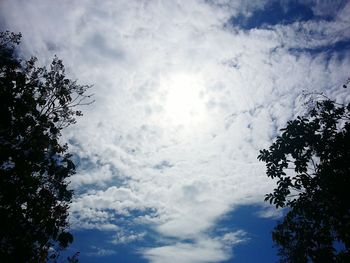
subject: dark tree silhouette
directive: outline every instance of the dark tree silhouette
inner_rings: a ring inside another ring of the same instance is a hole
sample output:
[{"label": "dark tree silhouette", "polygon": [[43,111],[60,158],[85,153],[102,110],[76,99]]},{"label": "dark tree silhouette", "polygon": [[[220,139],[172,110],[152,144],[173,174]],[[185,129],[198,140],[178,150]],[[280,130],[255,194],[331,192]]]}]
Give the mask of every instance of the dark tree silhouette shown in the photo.
[{"label": "dark tree silhouette", "polygon": [[35,57],[25,62],[17,58],[15,46],[19,44],[21,36],[7,31],[0,33],[0,178],[0,262],[44,262],[57,258],[60,249],[67,247],[72,241],[73,237],[68,231],[68,210],[72,195],[72,191],[68,189],[68,183],[67,178],[75,173],[75,167],[67,150],[67,145],[59,142],[60,133],[62,129],[75,122],[75,116],[80,116],[81,112],[73,109],[76,105],[88,104],[89,96],[85,95],[88,86],[82,86],[65,77],[65,71],[61,60],[55,57],[49,69],[42,67],[37,67]]},{"label": "dark tree silhouette", "polygon": [[282,133],[268,149],[261,150],[258,159],[266,163],[268,177],[277,179],[277,186],[272,193],[266,195],[265,200],[278,207],[288,207],[288,212],[282,221],[275,228],[272,234],[273,239],[279,249],[282,262],[350,262],[350,204],[349,200],[350,176],[350,103],[346,106],[327,99],[316,101],[315,107],[307,115],[288,122]]}]

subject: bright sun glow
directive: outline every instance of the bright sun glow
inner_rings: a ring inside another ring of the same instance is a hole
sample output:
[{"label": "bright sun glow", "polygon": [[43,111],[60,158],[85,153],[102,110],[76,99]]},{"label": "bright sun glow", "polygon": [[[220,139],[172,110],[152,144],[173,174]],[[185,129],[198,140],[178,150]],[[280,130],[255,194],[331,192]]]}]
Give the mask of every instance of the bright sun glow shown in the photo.
[{"label": "bright sun glow", "polygon": [[203,121],[205,117],[205,102],[203,96],[204,81],[201,77],[193,74],[186,74],[183,73],[179,74],[175,74],[162,78],[160,84],[161,88],[164,92],[164,100],[162,104],[163,105],[166,119],[175,125],[195,125]]}]

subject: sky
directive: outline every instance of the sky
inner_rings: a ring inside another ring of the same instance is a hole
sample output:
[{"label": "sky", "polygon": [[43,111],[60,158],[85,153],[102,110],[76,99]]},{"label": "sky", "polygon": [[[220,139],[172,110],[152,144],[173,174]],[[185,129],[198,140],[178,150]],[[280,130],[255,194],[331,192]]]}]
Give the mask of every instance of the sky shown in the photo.
[{"label": "sky", "polygon": [[23,37],[19,53],[24,57],[37,56],[41,65],[48,65],[55,54],[62,59],[66,67],[67,76],[83,84],[92,84],[95,103],[82,108],[84,114],[76,124],[64,130],[62,141],[67,142],[77,165],[77,174],[70,178],[75,194],[70,210],[70,222],[75,241],[68,250],[68,255],[80,250],[80,262],[193,263],[230,262],[274,262],[278,259],[271,238],[271,231],[283,214],[263,202],[264,195],[272,191],[276,183],[265,176],[265,165],[257,161],[259,150],[268,147],[287,121],[305,112],[305,93],[320,92],[339,102],[350,101],[348,90],[340,88],[350,76],[350,2],[345,0],[123,0],[78,0],[74,1],[20,0],[1,0],[0,5],[0,29],[21,32]]}]

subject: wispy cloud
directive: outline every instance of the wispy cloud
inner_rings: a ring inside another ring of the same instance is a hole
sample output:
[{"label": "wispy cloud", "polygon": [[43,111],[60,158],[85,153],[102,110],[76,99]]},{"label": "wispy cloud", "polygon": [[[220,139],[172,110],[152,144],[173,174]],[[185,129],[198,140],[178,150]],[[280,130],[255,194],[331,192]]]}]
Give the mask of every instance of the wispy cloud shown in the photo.
[{"label": "wispy cloud", "polygon": [[178,262],[190,263],[219,262],[229,259],[231,255],[230,249],[227,248],[220,240],[201,237],[200,239],[195,241],[192,243],[177,242],[177,243],[170,245],[153,248],[144,250],[143,253],[144,257],[151,261],[156,263],[165,262],[173,263]]},{"label": "wispy cloud", "polygon": [[143,239],[146,234],[145,232],[140,233],[136,233],[132,231],[130,232],[126,232],[123,230],[118,232],[114,235],[112,241],[110,242],[117,245],[120,244],[125,244]]},{"label": "wispy cloud", "polygon": [[262,208],[259,212],[258,210],[257,215],[262,218],[269,218],[278,219],[282,217],[284,212],[284,210],[282,209],[275,209],[275,207],[271,206],[270,206]]},{"label": "wispy cloud", "polygon": [[112,255],[116,253],[114,250],[107,249],[101,248],[94,246],[91,247],[92,251],[93,252],[89,252],[88,255],[91,256],[102,257]]}]

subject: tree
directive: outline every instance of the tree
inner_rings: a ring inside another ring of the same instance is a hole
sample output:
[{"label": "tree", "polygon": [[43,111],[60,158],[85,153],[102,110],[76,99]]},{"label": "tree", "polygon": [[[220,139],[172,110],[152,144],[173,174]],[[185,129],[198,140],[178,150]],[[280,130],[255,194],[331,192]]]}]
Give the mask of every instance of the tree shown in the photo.
[{"label": "tree", "polygon": [[272,238],[277,245],[282,262],[350,262],[350,202],[348,201],[350,184],[350,104],[346,105],[339,104],[329,99],[324,99],[316,102],[315,106],[307,115],[288,122],[282,133],[268,149],[261,150],[258,159],[266,162],[267,176],[273,179],[277,179],[277,186],[272,193],[267,194],[265,200],[276,206],[276,208],[286,207],[288,211],[283,220],[275,228],[272,234]]},{"label": "tree", "polygon": [[67,144],[61,144],[59,140],[62,129],[75,122],[75,116],[81,116],[81,112],[74,109],[75,106],[91,103],[85,93],[89,86],[81,85],[65,77],[65,70],[61,60],[54,58],[49,69],[36,66],[36,57],[24,62],[17,58],[15,46],[19,44],[21,35],[7,32],[0,32],[0,181],[0,256],[1,262],[44,262],[57,258],[59,250],[65,248],[73,241],[73,237],[68,231],[68,210],[73,192],[68,187],[69,183],[67,179],[75,173],[75,167],[68,150]]}]

